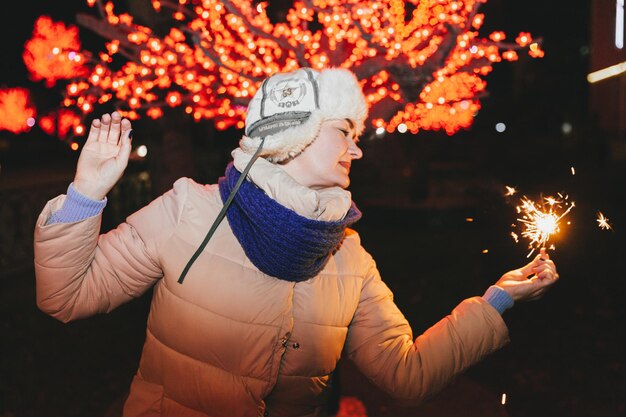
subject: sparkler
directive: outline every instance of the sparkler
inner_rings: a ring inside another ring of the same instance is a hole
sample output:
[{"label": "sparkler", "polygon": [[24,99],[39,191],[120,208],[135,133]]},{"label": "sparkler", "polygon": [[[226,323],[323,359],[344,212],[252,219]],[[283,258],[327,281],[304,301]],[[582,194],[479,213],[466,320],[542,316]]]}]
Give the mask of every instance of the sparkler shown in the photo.
[{"label": "sparkler", "polygon": [[609,230],[613,229],[612,228],[612,227],[609,223],[609,219],[604,216],[602,212],[598,212],[598,217],[596,220],[598,223],[598,227],[602,229]]},{"label": "sparkler", "polygon": [[[530,257],[535,250],[546,245],[552,235],[557,234],[560,230],[560,222],[575,206],[575,202],[567,202],[568,197],[558,193],[559,198],[549,197],[542,197],[539,202],[532,201],[525,196],[521,197],[521,205],[516,207],[517,212],[522,216],[517,219],[525,227],[520,236],[528,239],[530,251],[527,257]],[[551,245],[552,250],[555,245]]]}]

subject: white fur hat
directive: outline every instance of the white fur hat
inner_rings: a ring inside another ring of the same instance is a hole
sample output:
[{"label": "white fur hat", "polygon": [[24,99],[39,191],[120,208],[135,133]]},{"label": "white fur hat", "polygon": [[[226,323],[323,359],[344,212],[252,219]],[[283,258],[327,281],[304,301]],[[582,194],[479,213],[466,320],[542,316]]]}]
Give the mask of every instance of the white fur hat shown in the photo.
[{"label": "white fur hat", "polygon": [[351,71],[341,68],[331,68],[318,71],[308,68],[301,68],[291,72],[275,74],[265,79],[248,106],[246,120],[245,133],[239,144],[244,152],[252,154],[257,150],[264,136],[265,142],[259,155],[274,163],[280,162],[294,157],[304,150],[317,136],[323,121],[331,119],[349,119],[354,123],[357,136],[362,133],[368,110],[362,90],[355,75]]}]

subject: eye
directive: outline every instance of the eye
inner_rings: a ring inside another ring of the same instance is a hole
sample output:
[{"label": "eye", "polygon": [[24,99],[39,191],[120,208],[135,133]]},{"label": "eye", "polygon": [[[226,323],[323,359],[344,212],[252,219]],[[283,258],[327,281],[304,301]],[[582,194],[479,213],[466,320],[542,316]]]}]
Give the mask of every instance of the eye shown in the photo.
[{"label": "eye", "polygon": [[353,140],[355,144],[356,143],[359,143],[359,137],[356,136],[355,131],[351,129],[337,128],[338,131],[342,134],[344,138],[349,138]]}]

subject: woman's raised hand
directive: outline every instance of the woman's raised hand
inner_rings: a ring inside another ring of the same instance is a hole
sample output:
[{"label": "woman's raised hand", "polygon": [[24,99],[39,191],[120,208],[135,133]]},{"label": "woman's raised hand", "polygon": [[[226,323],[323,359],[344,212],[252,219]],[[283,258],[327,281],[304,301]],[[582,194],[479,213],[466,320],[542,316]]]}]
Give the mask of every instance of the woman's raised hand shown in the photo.
[{"label": "woman's raised hand", "polygon": [[546,252],[545,248],[541,248],[539,254],[528,264],[518,269],[510,271],[504,274],[496,284],[510,295],[514,301],[527,301],[541,298],[548,289],[558,281],[559,277],[554,263]]},{"label": "woman's raised hand", "polygon": [[78,159],[77,168],[73,184],[75,189],[81,194],[95,200],[102,200],[119,180],[127,166],[131,150],[131,144],[132,134],[131,123],[128,119],[124,118],[117,112],[113,112],[111,115],[107,114],[102,115],[101,119],[96,119],[92,121],[88,137]]}]

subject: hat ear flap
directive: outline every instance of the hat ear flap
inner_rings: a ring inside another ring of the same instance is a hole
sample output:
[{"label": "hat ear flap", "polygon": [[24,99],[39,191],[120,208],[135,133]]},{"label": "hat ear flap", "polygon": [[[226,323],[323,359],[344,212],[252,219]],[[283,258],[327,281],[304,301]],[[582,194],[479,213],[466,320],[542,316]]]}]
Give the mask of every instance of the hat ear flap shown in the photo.
[{"label": "hat ear flap", "polygon": [[[310,116],[306,122],[296,127],[290,128],[273,135],[266,136],[261,155],[271,162],[280,162],[294,157],[300,153],[314,141],[317,137],[323,121],[321,114],[317,112]],[[243,136],[239,143],[241,148],[247,153],[254,153],[261,142],[261,138],[252,138],[247,136]]]}]

